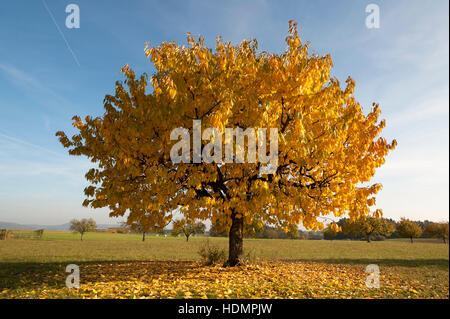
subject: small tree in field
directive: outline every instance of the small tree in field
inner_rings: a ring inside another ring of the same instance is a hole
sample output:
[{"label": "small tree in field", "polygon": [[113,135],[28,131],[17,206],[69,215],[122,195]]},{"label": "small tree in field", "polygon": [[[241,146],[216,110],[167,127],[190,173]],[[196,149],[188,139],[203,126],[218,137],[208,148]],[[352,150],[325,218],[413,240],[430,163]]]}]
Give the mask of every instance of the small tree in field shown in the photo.
[{"label": "small tree in field", "polygon": [[88,232],[93,231],[96,229],[96,223],[92,218],[88,219],[84,218],[80,220],[72,219],[70,222],[70,230],[71,230],[75,233],[80,233],[81,235],[81,240],[83,240],[83,237],[84,233]]},{"label": "small tree in field", "polygon": [[290,224],[286,232],[287,236],[292,239],[296,239],[299,238],[299,230],[297,225]]},{"label": "small tree in field", "polygon": [[331,240],[336,237],[341,230],[341,229],[336,223],[332,223],[327,226],[324,231],[324,238],[327,239]]},{"label": "small tree in field", "polygon": [[343,232],[346,234],[351,234],[365,238],[366,238],[367,242],[370,242],[373,236],[379,235],[384,236],[389,236],[395,229],[394,225],[383,218],[379,217],[363,217],[355,220],[347,219],[343,226]]},{"label": "small tree in field", "polygon": [[132,222],[129,226],[131,230],[138,233],[142,233],[142,241],[145,241],[146,235],[150,230],[150,228],[148,225],[142,224],[138,222]]},{"label": "small tree in field", "polygon": [[206,226],[202,223],[201,222],[197,222],[183,218],[184,219],[174,221],[172,234],[176,236],[177,235],[181,233],[185,234],[186,240],[187,241],[188,241],[190,236],[197,234],[203,234],[205,231]]},{"label": "small tree in field", "polygon": [[138,233],[142,233],[142,241],[145,241],[146,235],[148,233],[151,231],[158,232],[162,232],[172,219],[171,213],[162,214],[158,212],[151,211],[147,211],[141,214],[135,214],[131,213],[128,217],[127,220],[124,224],[128,227],[133,231]]},{"label": "small tree in field", "polygon": [[399,236],[402,237],[406,238],[410,238],[411,243],[413,243],[413,238],[417,238],[421,236],[423,231],[419,224],[404,218],[402,218],[396,229]]},{"label": "small tree in field", "polygon": [[427,235],[434,238],[441,238],[445,244],[447,239],[449,238],[449,224],[448,222],[446,223],[433,223],[426,226],[424,232]]}]

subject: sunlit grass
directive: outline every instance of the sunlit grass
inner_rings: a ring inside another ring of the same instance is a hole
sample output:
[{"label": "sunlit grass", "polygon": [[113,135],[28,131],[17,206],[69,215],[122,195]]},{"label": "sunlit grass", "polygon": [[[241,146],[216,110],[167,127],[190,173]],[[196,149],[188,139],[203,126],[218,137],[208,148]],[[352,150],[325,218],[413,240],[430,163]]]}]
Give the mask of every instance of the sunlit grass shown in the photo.
[{"label": "sunlit grass", "polygon": [[[407,240],[389,240],[369,243],[360,241],[293,240],[245,239],[245,255],[250,258],[250,266],[231,271],[220,267],[206,268],[199,263],[198,249],[207,241],[226,250],[228,245],[227,238],[192,237],[187,243],[183,237],[164,237],[148,236],[143,243],[139,234],[88,233],[81,242],[78,235],[67,232],[44,232],[44,239],[11,239],[0,242],[0,298],[83,298],[120,298],[170,298],[177,297],[216,298],[276,298],[448,298],[449,262],[448,245],[435,240],[419,240],[412,244]],[[384,284],[382,290],[367,290],[364,285],[365,267],[369,264],[378,264]],[[65,265],[74,263],[80,266],[83,286],[80,290],[71,290],[64,287],[65,277]],[[235,284],[224,284],[227,277]],[[250,283],[251,278],[259,278],[257,282]],[[209,273],[211,277],[205,277],[204,273]],[[258,268],[251,265],[259,265],[264,268]]]}]

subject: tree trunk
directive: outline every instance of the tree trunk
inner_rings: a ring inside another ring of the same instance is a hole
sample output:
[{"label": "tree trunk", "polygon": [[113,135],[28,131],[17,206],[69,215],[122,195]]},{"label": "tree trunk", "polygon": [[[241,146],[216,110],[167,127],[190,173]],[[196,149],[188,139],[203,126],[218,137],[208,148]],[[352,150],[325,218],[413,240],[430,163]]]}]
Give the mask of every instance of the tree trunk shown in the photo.
[{"label": "tree trunk", "polygon": [[413,237],[410,237],[410,240],[412,244],[413,242]]},{"label": "tree trunk", "polygon": [[187,243],[189,239],[189,235],[186,235],[186,241]]},{"label": "tree trunk", "polygon": [[81,242],[83,239],[83,233],[81,233]]},{"label": "tree trunk", "polygon": [[144,232],[143,231],[142,241],[144,242],[145,241],[145,237],[146,233]]},{"label": "tree trunk", "polygon": [[443,239],[444,244],[446,244],[446,238],[444,236]]},{"label": "tree trunk", "polygon": [[368,235],[367,236],[367,242],[370,243],[371,242],[371,238],[370,237],[372,236]]},{"label": "tree trunk", "polygon": [[225,266],[234,266],[238,265],[243,254],[243,218],[236,218],[234,213],[232,216],[232,223],[229,234],[229,255],[228,259],[224,265]]}]

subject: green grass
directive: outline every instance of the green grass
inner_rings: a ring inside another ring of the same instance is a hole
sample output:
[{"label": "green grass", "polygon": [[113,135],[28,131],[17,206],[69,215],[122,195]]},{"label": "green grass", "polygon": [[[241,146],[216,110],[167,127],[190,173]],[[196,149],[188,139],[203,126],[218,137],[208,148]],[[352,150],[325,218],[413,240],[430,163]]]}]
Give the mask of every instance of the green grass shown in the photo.
[{"label": "green grass", "polygon": [[[141,235],[135,234],[86,233],[82,242],[79,235],[68,232],[49,231],[44,233],[43,238],[39,240],[21,239],[0,241],[0,263],[11,262],[61,262],[76,261],[80,262],[138,260],[195,260],[199,258],[197,252],[206,239],[226,250],[228,245],[228,238],[220,238],[191,237],[188,243],[183,237],[165,237],[147,236],[146,241],[141,242]],[[289,260],[317,262],[357,264],[377,263],[389,265],[406,266],[435,265],[449,268],[449,246],[434,240],[420,240],[412,244],[407,240],[390,240],[367,243],[363,241],[292,240],[286,239],[244,239],[244,249],[247,254],[254,258],[278,260]]]},{"label": "green grass", "polygon": [[[58,276],[64,275],[64,266],[70,263],[81,265],[106,265],[127,262],[150,261],[192,261],[199,260],[198,250],[207,241],[226,250],[228,246],[228,238],[191,237],[188,243],[184,237],[165,237],[147,236],[144,243],[140,234],[86,233],[82,242],[79,235],[70,232],[54,231],[45,231],[42,239],[11,239],[0,241],[0,293],[3,288],[14,289],[14,294],[21,295],[21,289],[39,286],[40,279],[45,277],[47,282],[54,279],[61,281]],[[434,288],[430,290],[430,296],[441,296],[443,291],[448,291],[449,269],[449,246],[437,240],[420,239],[412,244],[406,239],[380,241],[368,243],[364,241],[293,240],[285,239],[245,239],[244,244],[245,254],[255,260],[267,260],[324,264],[346,264],[364,267],[369,264],[378,264],[384,271],[401,275],[407,282],[433,283]]]},{"label": "green grass", "polygon": [[[89,240],[90,241],[94,240],[95,241],[137,241],[142,240],[142,235],[138,234],[123,234],[117,233],[95,232],[89,232],[84,234],[83,240],[85,241]],[[61,240],[80,241],[80,234],[67,231],[49,231],[45,230],[43,236],[40,240]]]}]

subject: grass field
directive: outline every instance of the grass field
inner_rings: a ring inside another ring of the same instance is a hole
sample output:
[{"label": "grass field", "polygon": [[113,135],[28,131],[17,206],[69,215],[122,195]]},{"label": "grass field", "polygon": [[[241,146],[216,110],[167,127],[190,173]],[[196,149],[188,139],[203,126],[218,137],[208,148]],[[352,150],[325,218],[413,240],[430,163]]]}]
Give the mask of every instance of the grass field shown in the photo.
[{"label": "grass field", "polygon": [[[187,242],[182,238],[148,236],[145,242],[141,242],[141,235],[131,234],[87,233],[81,242],[79,236],[68,232],[46,231],[41,240],[21,239],[0,241],[0,298],[187,298],[191,297],[206,298],[417,298],[449,298],[449,246],[437,240],[417,240],[413,245],[407,240],[390,240],[367,243],[362,241],[289,240],[273,239],[246,239],[244,243],[245,254],[249,264],[237,268],[208,267],[201,264],[198,250],[207,241],[226,250],[228,243],[226,238],[193,237]],[[65,288],[65,266],[72,263],[80,266],[80,289]],[[368,264],[377,264],[380,269],[380,288],[366,288],[365,281],[368,275],[365,271]]]}]

